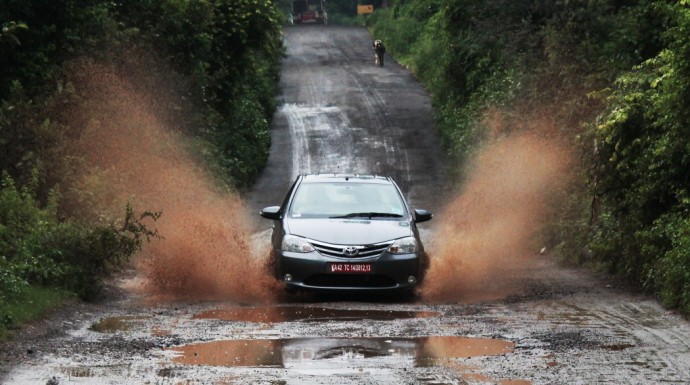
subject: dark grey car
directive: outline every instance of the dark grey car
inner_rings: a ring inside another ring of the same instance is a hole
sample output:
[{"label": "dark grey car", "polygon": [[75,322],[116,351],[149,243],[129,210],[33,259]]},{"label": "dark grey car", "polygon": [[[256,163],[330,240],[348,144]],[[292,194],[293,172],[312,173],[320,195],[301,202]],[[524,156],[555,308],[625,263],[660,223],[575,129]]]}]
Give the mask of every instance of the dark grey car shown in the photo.
[{"label": "dark grey car", "polygon": [[336,291],[343,290],[406,290],[411,291],[421,283],[428,264],[428,259],[419,236],[416,223],[427,221],[433,217],[427,210],[411,210],[397,185],[391,178],[377,176],[320,174],[299,176],[290,189],[282,205],[264,208],[260,213],[262,217],[274,220],[272,239],[272,262],[276,278],[284,282],[288,290]]}]

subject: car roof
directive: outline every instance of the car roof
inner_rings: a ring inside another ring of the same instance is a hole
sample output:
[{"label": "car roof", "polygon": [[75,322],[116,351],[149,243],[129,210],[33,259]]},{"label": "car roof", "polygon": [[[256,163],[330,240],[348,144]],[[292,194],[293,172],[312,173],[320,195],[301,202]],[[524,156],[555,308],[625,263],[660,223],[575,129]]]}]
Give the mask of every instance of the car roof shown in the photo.
[{"label": "car roof", "polygon": [[307,183],[336,182],[345,182],[368,183],[391,184],[393,180],[389,177],[374,175],[350,174],[305,174],[301,176],[302,178],[302,182]]}]

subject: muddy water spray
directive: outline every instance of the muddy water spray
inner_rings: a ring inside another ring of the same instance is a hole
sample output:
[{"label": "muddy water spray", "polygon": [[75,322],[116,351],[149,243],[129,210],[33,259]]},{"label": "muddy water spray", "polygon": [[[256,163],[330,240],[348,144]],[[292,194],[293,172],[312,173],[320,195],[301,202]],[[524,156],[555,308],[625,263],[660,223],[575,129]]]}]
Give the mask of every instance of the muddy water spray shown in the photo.
[{"label": "muddy water spray", "polygon": [[[236,195],[218,190],[183,148],[183,137],[168,130],[150,107],[153,103],[110,69],[92,65],[81,68],[78,80],[85,91],[85,101],[78,117],[86,124],[74,150],[85,155],[91,166],[81,177],[82,188],[95,195],[99,209],[105,211],[122,210],[128,200],[139,210],[162,211],[162,216],[155,225],[163,238],[146,245],[138,264],[146,279],[148,290],[179,296],[218,297],[229,299],[264,299],[270,296],[266,288],[270,286],[260,260],[252,257],[248,231],[244,224],[245,208]],[[106,186],[97,189],[94,185]]]},{"label": "muddy water spray", "polygon": [[425,298],[432,300],[449,301],[463,300],[470,301],[501,297],[519,290],[519,283],[524,276],[523,272],[540,248],[538,237],[543,226],[548,222],[549,212],[554,203],[554,198],[567,182],[566,177],[570,158],[569,151],[556,141],[531,133],[513,133],[493,139],[479,151],[470,164],[470,173],[462,191],[439,216],[440,222],[430,249],[432,262],[422,293]]}]

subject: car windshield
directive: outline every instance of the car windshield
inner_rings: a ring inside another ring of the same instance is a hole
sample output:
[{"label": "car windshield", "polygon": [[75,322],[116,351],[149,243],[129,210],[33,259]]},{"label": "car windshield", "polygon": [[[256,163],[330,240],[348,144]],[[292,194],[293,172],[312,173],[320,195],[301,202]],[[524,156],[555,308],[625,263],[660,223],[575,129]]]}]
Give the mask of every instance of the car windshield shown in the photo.
[{"label": "car windshield", "polygon": [[297,191],[290,209],[290,216],[294,218],[307,217],[331,217],[352,218],[357,217],[380,218],[399,218],[405,215],[405,206],[396,188],[390,184],[368,183],[348,183],[338,182],[330,183],[323,182],[319,183],[303,183]]}]

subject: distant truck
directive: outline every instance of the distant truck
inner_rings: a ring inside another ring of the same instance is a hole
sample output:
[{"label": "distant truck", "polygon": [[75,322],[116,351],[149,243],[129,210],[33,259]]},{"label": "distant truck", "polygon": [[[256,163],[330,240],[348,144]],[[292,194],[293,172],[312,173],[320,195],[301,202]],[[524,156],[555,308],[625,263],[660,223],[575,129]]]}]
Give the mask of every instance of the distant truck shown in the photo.
[{"label": "distant truck", "polygon": [[327,24],[327,14],[325,5],[326,1],[324,0],[295,0],[293,3],[292,20],[294,24],[310,23]]}]

